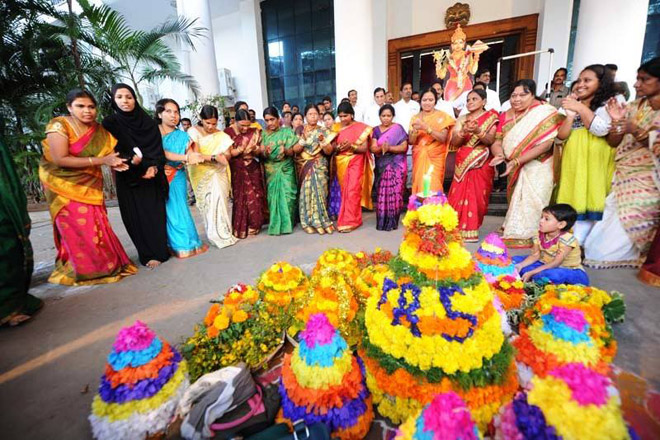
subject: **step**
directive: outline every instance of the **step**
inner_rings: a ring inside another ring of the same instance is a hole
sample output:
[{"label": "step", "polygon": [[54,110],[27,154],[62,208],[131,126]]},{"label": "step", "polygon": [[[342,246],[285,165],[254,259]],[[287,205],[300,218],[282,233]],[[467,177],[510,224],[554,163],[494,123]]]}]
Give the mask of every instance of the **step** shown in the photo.
[{"label": "step", "polygon": [[505,216],[508,209],[508,206],[505,202],[504,204],[500,203],[489,203],[487,214],[487,215],[494,216],[503,217]]}]

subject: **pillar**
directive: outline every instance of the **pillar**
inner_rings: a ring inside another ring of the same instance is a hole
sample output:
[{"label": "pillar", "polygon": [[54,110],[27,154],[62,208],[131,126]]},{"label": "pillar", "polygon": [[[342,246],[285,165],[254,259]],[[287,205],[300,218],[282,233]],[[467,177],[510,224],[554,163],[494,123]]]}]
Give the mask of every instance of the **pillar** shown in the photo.
[{"label": "pillar", "polygon": [[219,93],[219,87],[211,15],[209,0],[177,0],[177,11],[179,15],[182,15],[190,19],[197,19],[194,26],[206,28],[205,36],[193,40],[195,48],[194,51],[184,48],[182,50],[181,57],[183,70],[194,77],[199,84],[202,95],[215,95]]},{"label": "pillar", "polygon": [[585,66],[596,63],[602,64],[613,63],[618,65],[617,81],[626,81],[632,92],[637,69],[641,63],[642,52],[648,12],[648,0],[581,0],[579,14],[573,62],[575,77]]},{"label": "pillar", "polygon": [[238,99],[246,101],[256,112],[259,118],[263,110],[268,104],[268,98],[266,84],[266,76],[263,33],[259,0],[240,0],[239,7],[239,14],[241,26],[241,35],[236,40],[236,50],[241,51],[241,70],[232,73],[235,78],[237,89]]}]

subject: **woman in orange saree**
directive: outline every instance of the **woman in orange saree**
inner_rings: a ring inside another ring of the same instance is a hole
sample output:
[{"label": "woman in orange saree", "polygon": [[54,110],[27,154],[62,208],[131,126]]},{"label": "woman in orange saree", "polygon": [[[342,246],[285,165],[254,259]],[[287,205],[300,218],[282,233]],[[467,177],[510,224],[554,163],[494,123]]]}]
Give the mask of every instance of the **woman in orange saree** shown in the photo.
[{"label": "woman in orange saree", "polygon": [[67,285],[89,285],[116,282],[129,275],[135,274],[137,270],[127,255],[109,223],[104,202],[102,165],[107,165],[123,172],[128,166],[113,151],[116,141],[96,120],[96,102],[89,92],[74,89],[67,97],[67,105],[71,116],[53,118],[46,127],[46,139],[42,142],[43,155],[39,168],[39,176],[45,190],[53,223],[55,244],[57,251],[55,268],[50,277],[49,282]]},{"label": "woman in orange saree", "polygon": [[433,88],[429,88],[421,96],[421,112],[411,120],[409,132],[409,142],[412,146],[413,164],[412,194],[422,193],[423,187],[423,178],[433,166],[431,173],[430,192],[442,191],[445,171],[445,165],[450,139],[450,133],[455,121],[450,115],[435,109],[437,94]]},{"label": "woman in orange saree", "polygon": [[485,111],[486,97],[486,91],[477,89],[468,93],[466,105],[470,113],[459,118],[454,128],[451,143],[454,147],[458,147],[452,184],[448,194],[449,203],[458,212],[459,226],[463,239],[467,242],[474,242],[478,240],[478,233],[488,209],[488,204],[493,185],[494,173],[493,167],[489,166],[490,151],[489,147],[494,141],[496,128],[498,121],[498,113],[493,110]]},{"label": "woman in orange saree", "polygon": [[337,223],[338,232],[349,232],[359,227],[362,223],[362,206],[369,210],[373,209],[371,195],[373,183],[373,157],[368,150],[372,128],[363,123],[354,121],[354,110],[350,103],[344,102],[338,108],[338,113],[342,125],[335,141],[335,146],[337,153],[335,157],[336,174],[341,190],[341,203]]}]

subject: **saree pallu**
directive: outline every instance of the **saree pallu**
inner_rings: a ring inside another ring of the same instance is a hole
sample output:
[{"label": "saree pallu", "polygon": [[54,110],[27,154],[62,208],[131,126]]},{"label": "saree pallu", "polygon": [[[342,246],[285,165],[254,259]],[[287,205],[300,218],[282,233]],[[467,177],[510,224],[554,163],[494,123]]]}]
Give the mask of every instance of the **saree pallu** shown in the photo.
[{"label": "saree pallu", "polygon": [[433,164],[430,188],[432,192],[442,191],[445,173],[445,163],[449,149],[450,137],[449,135],[445,143],[441,143],[426,132],[419,132],[412,134],[414,130],[412,126],[413,122],[419,117],[435,131],[438,132],[447,129],[450,131],[455,122],[453,118],[443,112],[438,110],[434,110],[425,116],[423,112],[412,118],[409,133],[411,133],[410,140],[413,145],[412,154],[413,159],[412,184],[412,194],[417,194],[423,192],[423,178]]},{"label": "saree pallu", "polygon": [[[235,244],[237,240],[232,234],[231,223],[230,180],[228,165],[221,163],[207,163],[188,166],[188,173],[195,196],[197,206],[204,220],[207,239],[218,248],[223,248]],[[220,131],[203,137],[196,128],[192,128],[187,132],[198,147],[200,152],[205,155],[211,155],[224,154],[233,142],[227,134]]]},{"label": "saree pallu", "polygon": [[[489,147],[480,143],[478,135],[471,135],[468,141],[456,151],[453,181],[448,196],[448,200],[451,206],[457,211],[461,233],[463,238],[468,241],[477,241],[478,233],[488,209],[488,204],[493,185],[494,169],[488,163],[491,156]],[[477,122],[483,133],[487,133],[492,127],[498,123],[498,113],[491,110],[478,117]],[[463,125],[468,117],[463,116],[456,123]]]},{"label": "saree pallu", "polygon": [[660,126],[660,110],[654,111],[646,99],[639,99],[629,104],[628,119],[650,135],[638,142],[632,134],[626,134],[617,148],[615,159],[615,167],[611,192],[607,199],[602,222],[596,223],[585,243],[585,265],[596,268],[629,267],[638,268],[645,259],[660,223],[660,140],[657,135],[653,145],[651,139]]},{"label": "saree pallu", "polygon": [[[349,150],[336,155],[335,160],[337,179],[341,188],[341,205],[337,222],[339,232],[347,232],[355,229],[362,224],[362,207],[371,210],[373,206],[371,197],[373,182],[373,157],[368,150],[364,153],[356,154]],[[341,129],[336,139],[337,144],[347,140],[352,146],[357,147],[368,144],[372,132],[372,128],[360,122],[354,122],[348,127]]]},{"label": "saree pallu", "polygon": [[328,160],[323,154],[322,148],[330,143],[336,135],[324,128],[318,127],[306,128],[299,142],[303,147],[303,151],[296,158],[296,162],[299,173],[298,181],[300,186],[299,207],[299,213],[301,225],[306,232],[323,234],[330,233],[334,230],[333,223],[328,214],[327,208],[328,192]]},{"label": "saree pallu", "polygon": [[271,149],[271,153],[266,159],[264,167],[266,176],[267,193],[270,221],[269,219],[268,235],[278,235],[292,233],[295,221],[297,188],[296,179],[296,171],[292,157],[288,157],[280,153],[280,149],[288,150],[298,143],[298,137],[291,128],[285,127],[272,132],[265,131],[263,135],[263,144]]},{"label": "saree pallu", "polygon": [[[205,252],[208,248],[199,238],[187,201],[187,184],[185,170],[183,164],[177,161],[168,161],[165,167],[167,172],[172,174],[168,175],[169,187],[169,196],[166,204],[168,244],[171,252],[178,258],[186,258]],[[163,136],[163,147],[165,151],[185,156],[191,138],[184,132],[179,129]]]},{"label": "saree pallu", "polygon": [[[231,182],[233,199],[232,228],[234,236],[240,239],[244,239],[249,235],[255,235],[259,233],[267,217],[267,206],[262,165],[253,157],[238,156],[230,158]],[[249,140],[254,136],[259,136],[258,132],[251,128],[244,135],[234,131],[233,127],[228,127],[225,131],[232,139],[235,145],[241,145],[244,138]]]},{"label": "saree pallu", "polygon": [[[404,195],[407,173],[407,162],[406,153],[395,154],[387,153],[375,157],[376,167],[376,175],[374,183],[376,198],[377,230],[391,231],[398,228],[399,217],[404,208]],[[395,124],[382,133],[379,126],[375,128],[373,134],[378,146],[382,146],[385,142],[389,145],[398,146],[407,140],[407,135],[403,127],[399,124]]]},{"label": "saree pallu", "polygon": [[[531,238],[538,233],[538,223],[543,209],[550,201],[554,184],[552,150],[529,162],[514,169],[508,177],[507,194],[509,205],[503,227],[503,239],[509,247],[531,247]],[[502,145],[506,159],[510,161],[519,157],[524,153],[544,142],[553,141],[564,118],[553,106],[538,103],[532,106],[526,115],[516,122],[514,118],[508,119],[506,113],[501,114],[496,137],[502,140]]]},{"label": "saree pallu", "polygon": [[34,264],[31,244],[29,238],[31,223],[27,210],[27,201],[19,178],[14,168],[13,161],[7,147],[0,140],[0,190],[2,194],[0,198],[0,274],[0,326],[18,315],[31,315],[43,305],[43,301],[33,296],[28,293]]},{"label": "saree pallu", "polygon": [[[49,282],[66,285],[88,285],[110,283],[118,281],[125,277],[136,273],[137,269],[130,260],[110,225],[104,202],[102,169],[95,166],[83,168],[64,168],[56,166],[52,161],[48,139],[42,141],[43,155],[39,167],[39,176],[44,188],[49,207],[54,229],[54,239],[57,252],[55,268],[49,278]],[[115,144],[114,138],[100,125],[96,124],[84,133],[79,133],[67,117],[58,117],[50,121],[46,128],[45,133],[57,133],[68,140],[70,154],[77,157],[104,157],[112,152]]]}]

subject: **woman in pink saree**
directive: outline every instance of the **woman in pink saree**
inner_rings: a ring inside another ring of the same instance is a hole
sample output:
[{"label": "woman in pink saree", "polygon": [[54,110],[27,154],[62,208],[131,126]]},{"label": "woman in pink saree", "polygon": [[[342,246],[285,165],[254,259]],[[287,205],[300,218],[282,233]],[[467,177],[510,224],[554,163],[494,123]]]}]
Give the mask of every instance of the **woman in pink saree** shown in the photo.
[{"label": "woman in pink saree", "polygon": [[110,225],[104,203],[102,165],[113,167],[118,171],[124,171],[128,166],[113,151],[116,141],[96,120],[96,102],[89,92],[77,89],[67,95],[67,105],[71,116],[57,117],[51,120],[46,127],[46,139],[42,142],[43,155],[39,168],[39,176],[45,190],[53,222],[55,246],[57,250],[55,267],[48,282],[67,285],[85,285],[111,283],[136,273],[137,269],[130,260]]}]

